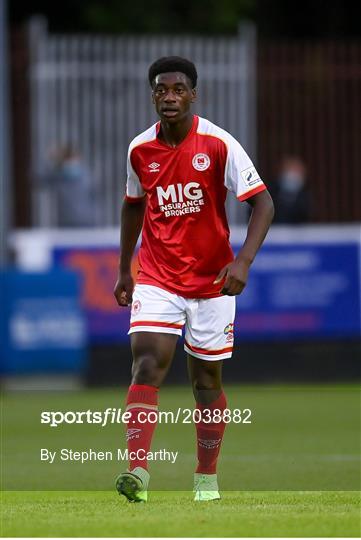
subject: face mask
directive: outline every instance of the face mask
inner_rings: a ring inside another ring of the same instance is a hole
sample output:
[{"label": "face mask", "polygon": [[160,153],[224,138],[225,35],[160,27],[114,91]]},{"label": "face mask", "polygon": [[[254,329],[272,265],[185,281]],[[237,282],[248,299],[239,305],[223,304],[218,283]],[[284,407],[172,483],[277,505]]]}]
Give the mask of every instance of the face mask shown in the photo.
[{"label": "face mask", "polygon": [[63,164],[62,169],[63,174],[70,180],[74,180],[80,177],[81,175],[81,166],[79,162],[75,161],[68,161]]},{"label": "face mask", "polygon": [[284,190],[290,192],[295,192],[300,190],[304,183],[304,179],[302,175],[294,171],[289,171],[282,174],[281,179],[281,185]]}]

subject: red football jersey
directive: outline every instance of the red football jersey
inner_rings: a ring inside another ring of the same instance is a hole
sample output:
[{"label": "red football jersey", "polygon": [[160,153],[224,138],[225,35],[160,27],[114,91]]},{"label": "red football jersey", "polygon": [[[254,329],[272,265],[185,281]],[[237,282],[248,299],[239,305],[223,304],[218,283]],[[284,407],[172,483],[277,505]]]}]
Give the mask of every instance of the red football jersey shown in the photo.
[{"label": "red football jersey", "polygon": [[219,296],[222,283],[214,285],[214,281],[222,267],[234,259],[229,240],[229,229],[225,209],[227,189],[233,192],[241,202],[266,188],[247,154],[238,142],[228,133],[205,119],[194,115],[192,127],[184,140],[176,147],[170,147],[157,137],[160,126],[159,122],[135,138],[129,146],[127,169],[128,173],[126,199],[133,203],[146,195],[147,201],[139,257],[140,270],[137,279],[137,283],[154,285],[187,298],[207,298]]}]

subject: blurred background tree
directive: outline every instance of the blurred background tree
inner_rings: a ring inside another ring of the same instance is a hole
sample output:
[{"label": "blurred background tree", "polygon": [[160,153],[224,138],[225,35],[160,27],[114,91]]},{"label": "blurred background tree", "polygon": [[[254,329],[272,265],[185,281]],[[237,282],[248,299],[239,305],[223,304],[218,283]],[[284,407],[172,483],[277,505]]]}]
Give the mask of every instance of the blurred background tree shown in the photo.
[{"label": "blurred background tree", "polygon": [[139,0],[135,2],[131,0],[65,0],[55,3],[44,0],[34,0],[30,3],[25,3],[21,0],[12,0],[9,5],[11,23],[21,23],[34,13],[41,13],[47,17],[50,31],[57,32],[143,33],[191,33],[206,34],[213,33],[232,34],[236,32],[240,20],[250,20],[256,23],[260,37],[339,37],[360,35],[361,28],[357,14],[358,2],[335,0],[303,0],[300,4],[286,0],[221,0],[192,0],[192,2],[179,2],[159,0]]}]

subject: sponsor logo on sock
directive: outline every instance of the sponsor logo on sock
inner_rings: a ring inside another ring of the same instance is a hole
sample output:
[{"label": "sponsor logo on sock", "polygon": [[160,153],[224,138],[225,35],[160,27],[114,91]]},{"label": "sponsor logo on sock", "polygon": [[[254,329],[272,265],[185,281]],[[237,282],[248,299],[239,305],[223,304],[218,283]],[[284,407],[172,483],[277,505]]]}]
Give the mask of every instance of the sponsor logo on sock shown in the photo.
[{"label": "sponsor logo on sock", "polygon": [[213,449],[218,447],[220,442],[221,442],[221,439],[211,439],[213,440],[198,439],[198,442],[201,447],[208,449]]},{"label": "sponsor logo on sock", "polygon": [[134,439],[139,438],[139,433],[143,430],[134,428],[132,429],[128,429],[126,433],[126,440],[128,441]]}]

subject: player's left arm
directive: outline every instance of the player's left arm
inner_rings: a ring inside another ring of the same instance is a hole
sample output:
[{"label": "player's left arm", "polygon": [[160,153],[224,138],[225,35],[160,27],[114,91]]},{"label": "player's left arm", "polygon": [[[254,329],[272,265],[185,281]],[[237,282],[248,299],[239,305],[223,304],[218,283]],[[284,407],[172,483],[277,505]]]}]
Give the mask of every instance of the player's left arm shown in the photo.
[{"label": "player's left arm", "polygon": [[246,239],[241,249],[237,255],[234,261],[226,265],[219,273],[214,283],[218,283],[225,279],[221,293],[227,295],[237,295],[241,293],[246,285],[248,278],[249,269],[253,261],[265,238],[271,224],[274,214],[274,207],[272,199],[268,191],[266,189],[247,199],[247,202],[252,206],[252,211],[248,227]]}]

